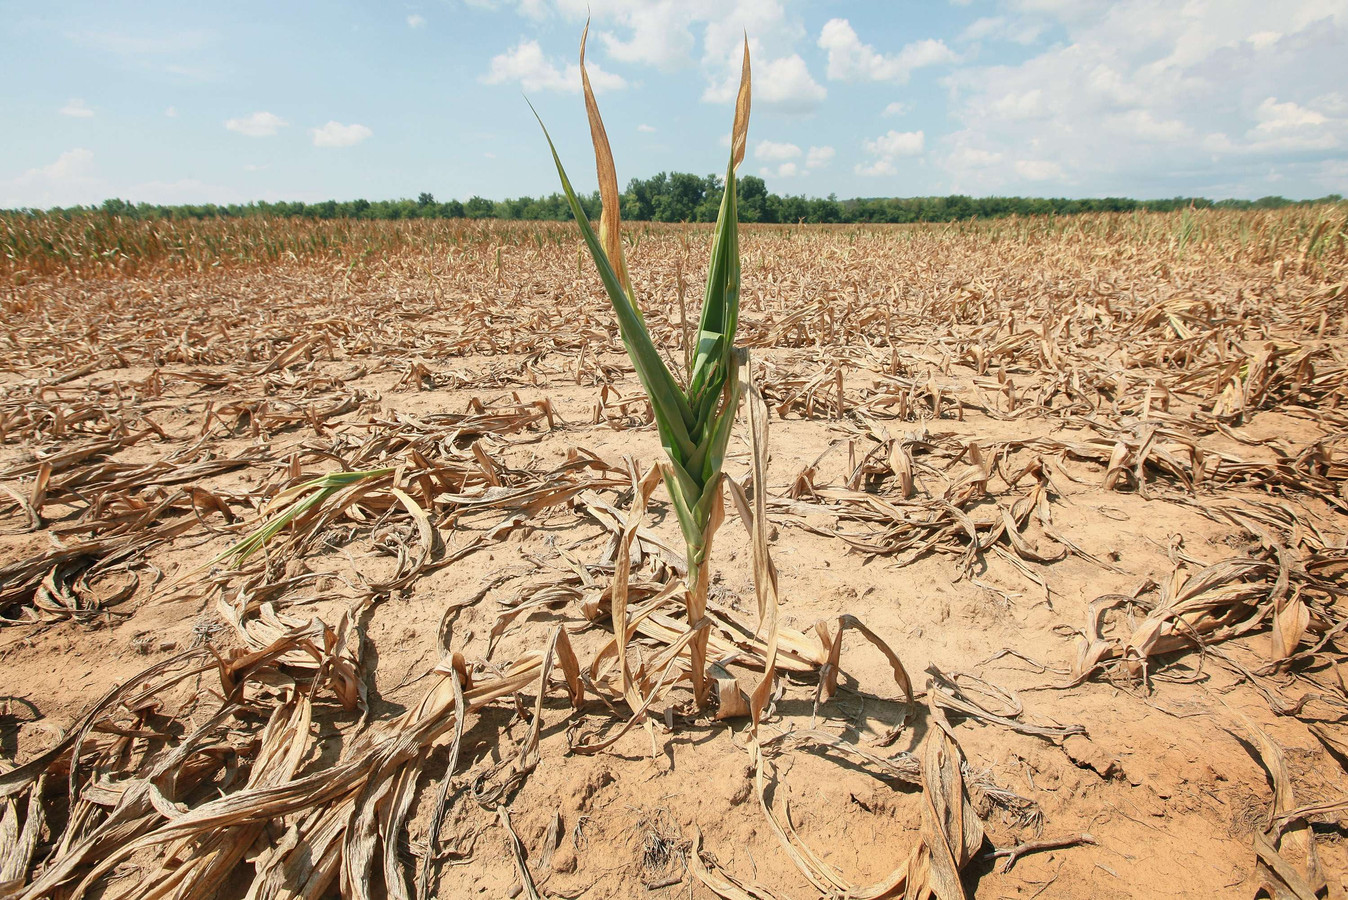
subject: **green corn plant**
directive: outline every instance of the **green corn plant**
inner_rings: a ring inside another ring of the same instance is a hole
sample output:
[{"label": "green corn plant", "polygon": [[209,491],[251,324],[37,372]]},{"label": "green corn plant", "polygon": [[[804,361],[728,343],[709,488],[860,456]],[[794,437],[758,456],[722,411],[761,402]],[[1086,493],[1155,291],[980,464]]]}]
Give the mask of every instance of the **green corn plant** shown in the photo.
[{"label": "green corn plant", "polygon": [[207,568],[229,559],[237,566],[262,549],[286,527],[312,510],[320,506],[330,497],[342,489],[367,478],[384,476],[394,472],[395,468],[380,468],[371,470],[333,472],[304,482],[279,493],[269,504],[272,508],[283,508],[240,541],[225,550],[200,568]]},{"label": "green corn plant", "polygon": [[[649,334],[626,268],[620,229],[620,199],[612,154],[585,67],[585,35],[579,52],[582,84],[594,148],[602,205],[597,236],[575,193],[545,126],[544,130],[563,190],[614,310],[622,340],[653,409],[659,436],[668,459],[660,468],[684,538],[687,554],[686,609],[690,628],[705,616],[712,538],[723,517],[721,471],[740,398],[739,357],[733,343],[738,319],[741,271],[738,238],[736,169],[744,158],[750,109],[751,81],[749,51],[746,39],[731,138],[731,153],[713,242],[708,281],[686,382],[681,383],[668,368]],[[709,683],[705,676],[707,632],[704,628],[690,644],[694,694],[699,707],[706,704]]]}]

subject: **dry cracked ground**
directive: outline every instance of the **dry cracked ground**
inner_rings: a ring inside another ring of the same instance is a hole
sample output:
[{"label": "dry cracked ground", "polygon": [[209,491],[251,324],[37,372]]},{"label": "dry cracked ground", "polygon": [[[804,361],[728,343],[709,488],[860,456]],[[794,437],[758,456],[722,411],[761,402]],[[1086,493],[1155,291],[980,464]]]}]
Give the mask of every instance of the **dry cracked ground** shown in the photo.
[{"label": "dry cracked ground", "polygon": [[[939,226],[746,228],[741,336],[768,420],[767,478],[754,484],[746,405],[726,465],[747,503],[731,502],[715,539],[708,620],[717,702],[698,710],[689,691],[682,544],[664,489],[646,478],[660,445],[597,281],[565,227],[458,223],[410,227],[390,253],[192,266],[173,256],[112,270],[9,271],[0,320],[0,897],[878,897],[1344,897],[1348,891],[1348,689],[1344,682],[1348,598],[1348,265],[1340,211],[1302,213],[1109,216]],[[700,296],[709,231],[675,226],[633,228],[628,257],[652,330],[676,371]],[[761,508],[780,601],[772,679],[751,534]],[[756,732],[742,704],[761,684],[771,693]]]}]

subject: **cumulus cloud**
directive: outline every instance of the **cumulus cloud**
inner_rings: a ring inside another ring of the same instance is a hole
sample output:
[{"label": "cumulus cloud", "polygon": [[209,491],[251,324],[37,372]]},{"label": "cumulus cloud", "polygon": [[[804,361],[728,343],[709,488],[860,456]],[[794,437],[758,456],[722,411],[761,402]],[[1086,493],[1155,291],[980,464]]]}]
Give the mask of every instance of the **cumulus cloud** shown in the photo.
[{"label": "cumulus cloud", "polygon": [[853,170],[859,175],[870,177],[892,176],[898,174],[898,169],[892,160],[886,159],[877,159],[867,163],[858,163]]},{"label": "cumulus cloud", "polygon": [[804,61],[797,53],[766,62],[761,68],[764,80],[759,83],[758,95],[765,104],[777,106],[786,111],[804,112],[814,109],[826,99],[827,91],[812,78]]},{"label": "cumulus cloud", "polygon": [[691,5],[681,0],[649,0],[639,4],[625,4],[614,11],[616,21],[630,32],[625,37],[612,30],[601,31],[599,36],[608,55],[619,62],[651,64],[665,70],[672,70],[690,63],[695,40],[690,28],[694,21],[696,12]]},{"label": "cumulus cloud", "polygon": [[[789,115],[812,112],[827,98],[827,92],[811,74],[805,61],[797,51],[797,44],[808,35],[796,16],[790,14],[784,0],[549,0],[536,0],[545,11],[579,23],[593,16],[596,36],[608,58],[623,63],[652,65],[668,72],[696,67],[706,82],[701,99],[710,103],[732,103],[738,88],[744,37],[749,34],[754,66],[754,103]],[[522,12],[520,0],[512,0]]]},{"label": "cumulus cloud", "polygon": [[991,151],[966,147],[961,147],[951,153],[946,160],[947,164],[959,168],[979,169],[998,165],[1003,159],[1003,154]]},{"label": "cumulus cloud", "polygon": [[994,34],[1004,26],[1005,18],[1000,17],[983,17],[976,20],[968,26],[961,34],[961,39],[969,41],[981,40]]},{"label": "cumulus cloud", "polygon": [[896,55],[886,55],[878,52],[871,45],[863,44],[847,19],[835,18],[823,25],[817,45],[827,51],[827,76],[830,80],[890,82],[903,83],[908,81],[912,71],[919,68],[957,61],[958,57],[942,40],[926,39],[905,45]]},{"label": "cumulus cloud", "polygon": [[[555,62],[547,58],[537,40],[523,40],[507,52],[492,57],[489,70],[480,80],[489,85],[517,83],[526,91],[558,91],[576,93],[581,92],[581,77],[578,64],[568,64],[559,68]],[[620,76],[606,71],[593,61],[587,61],[587,69],[591,84],[596,93],[624,88],[627,82]]]},{"label": "cumulus cloud", "polygon": [[925,142],[924,132],[920,130],[915,132],[900,132],[891,130],[885,134],[873,140],[866,141],[864,147],[867,152],[889,157],[920,155],[923,151]]},{"label": "cumulus cloud", "polygon": [[358,144],[372,136],[372,130],[361,124],[355,124],[345,125],[335,121],[329,121],[323,126],[310,129],[313,145],[319,147],[339,148],[352,146]]},{"label": "cumulus cloud", "polygon": [[1184,122],[1177,119],[1160,119],[1148,109],[1134,109],[1121,113],[1107,116],[1104,121],[1105,127],[1117,134],[1143,141],[1172,142],[1189,138],[1192,134],[1191,130]]},{"label": "cumulus cloud", "polygon": [[428,23],[424,16],[415,13],[407,16],[406,19],[406,24],[413,29],[419,29],[423,27]]},{"label": "cumulus cloud", "polygon": [[806,161],[807,168],[812,170],[828,166],[832,161],[836,154],[835,149],[831,146],[812,146],[807,150]]},{"label": "cumulus cloud", "polygon": [[[1333,178],[1348,138],[1348,101],[1342,88],[1342,48],[1348,41],[1348,0],[1203,0],[1168,4],[1155,0],[1012,0],[957,14],[960,25],[906,44],[887,44],[841,15],[806,31],[801,7],[783,0],[464,0],[537,20],[577,25],[593,14],[590,57],[611,65],[652,66],[689,75],[703,84],[702,100],[727,105],[735,99],[744,33],[751,35],[757,110],[808,115],[826,102],[870,104],[844,83],[901,85],[926,68],[941,72],[951,128],[925,134],[922,152],[931,158],[921,190],[981,193],[1023,190],[1172,196],[1180,192],[1257,195],[1274,178],[1282,178],[1280,191],[1301,195]],[[525,39],[493,60],[482,81],[534,90],[578,91],[572,47]],[[775,175],[810,172],[805,141],[797,141],[801,156],[758,163]],[[899,173],[903,156],[867,152],[859,169],[875,174]],[[869,114],[905,115],[913,99],[929,107],[929,98],[904,98],[865,107]],[[623,87],[626,81],[600,68],[593,72],[598,89]],[[1008,42],[1026,48],[994,56],[981,48]]]},{"label": "cumulus cloud", "polygon": [[1325,159],[1313,155],[1340,151],[1348,141],[1348,108],[1337,91],[1325,92],[1344,69],[1342,48],[1348,41],[1348,4],[1338,0],[1287,0],[1278,4],[1241,0],[1218,3],[1160,4],[1150,0],[1131,0],[1086,6],[1037,0],[1020,0],[1003,15],[977,20],[964,31],[964,39],[1010,39],[1027,14],[1063,33],[1053,46],[1010,65],[967,65],[949,75],[950,111],[959,126],[940,141],[937,165],[950,176],[944,188],[964,192],[995,192],[1033,182],[1037,190],[1144,196],[1183,193],[1258,196],[1274,177],[1300,183],[1303,196],[1324,180]]},{"label": "cumulus cloud", "polygon": [[779,162],[798,158],[803,154],[800,147],[792,143],[776,142],[768,140],[761,140],[754,147],[754,158],[768,162]]},{"label": "cumulus cloud", "polygon": [[1326,124],[1329,120],[1326,116],[1314,110],[1303,107],[1294,102],[1277,102],[1275,98],[1269,97],[1260,103],[1255,112],[1255,116],[1258,122],[1254,130],[1259,133],[1270,134],[1318,127]]},{"label": "cumulus cloud", "polygon": [[117,184],[100,175],[96,166],[94,153],[87,148],[76,148],[60,154],[56,160],[46,165],[29,169],[17,177],[6,181],[0,180],[0,208],[49,208],[55,206],[96,205],[108,197],[119,196],[135,202],[163,203],[168,204],[209,201],[218,202],[241,202],[255,197],[246,198],[226,187],[208,184],[194,179],[164,180]]},{"label": "cumulus cloud", "polygon": [[1310,101],[1311,105],[1329,115],[1337,117],[1348,116],[1348,98],[1337,92],[1331,92],[1319,96]]},{"label": "cumulus cloud", "polygon": [[251,137],[264,137],[273,136],[283,127],[289,125],[287,121],[278,116],[266,111],[259,111],[243,117],[226,120],[224,124],[226,129]]},{"label": "cumulus cloud", "polygon": [[[557,17],[577,24],[591,19],[591,60],[601,49],[605,59],[626,64],[653,66],[667,72],[696,68],[704,81],[703,101],[711,103],[732,103],[738,86],[744,37],[749,34],[754,66],[755,104],[793,115],[813,112],[827,98],[827,91],[814,79],[797,45],[808,36],[797,15],[790,13],[786,0],[466,0],[471,6],[512,11],[533,20]],[[551,60],[536,41],[525,41],[496,58],[483,80],[488,83],[530,82],[540,89],[575,91],[570,76],[576,67]],[[608,75],[610,89],[625,86],[621,77]],[[593,62],[586,60],[593,81],[596,73]]]},{"label": "cumulus cloud", "polygon": [[1061,179],[1064,173],[1061,166],[1055,162],[1044,160],[1017,160],[1014,165],[1016,173],[1022,178],[1032,181],[1044,181]]},{"label": "cumulus cloud", "polygon": [[968,42],[987,40],[1005,40],[1024,45],[1034,44],[1042,34],[1045,27],[1042,23],[1001,16],[979,18],[969,25],[959,36],[959,41]]},{"label": "cumulus cloud", "polygon": [[71,99],[62,107],[58,111],[61,115],[78,118],[88,118],[94,116],[94,111],[88,107],[83,99]]},{"label": "cumulus cloud", "polygon": [[86,148],[76,148],[62,153],[50,164],[29,169],[17,177],[6,182],[0,182],[0,208],[64,206],[93,203],[97,198],[97,181],[94,176],[93,165],[94,154]]},{"label": "cumulus cloud", "polygon": [[658,132],[656,127],[643,123],[637,126],[637,131],[641,133],[650,134]]},{"label": "cumulus cloud", "polygon": [[762,175],[783,178],[809,175],[814,171],[830,164],[835,155],[835,149],[830,146],[810,146],[806,151],[794,143],[763,140],[755,145],[753,153],[755,159],[768,164],[759,169]]},{"label": "cumulus cloud", "polygon": [[885,134],[863,142],[863,149],[871,158],[869,162],[859,164],[854,168],[857,174],[865,176],[890,176],[898,173],[897,161],[902,158],[920,156],[925,149],[925,136],[924,131],[906,132],[891,130]]},{"label": "cumulus cloud", "polygon": [[[762,104],[787,113],[808,113],[816,109],[827,97],[827,90],[815,81],[809,72],[807,64],[797,53],[789,56],[755,62],[753,73],[754,104]],[[740,72],[737,64],[719,80],[709,85],[703,94],[703,101],[718,103],[733,103],[738,91]]]},{"label": "cumulus cloud", "polygon": [[[120,197],[132,202],[172,205],[190,203],[242,203],[257,200],[296,199],[292,189],[281,194],[253,189],[241,191],[229,186],[193,178],[164,178],[149,180],[116,179],[100,172],[93,152],[86,148],[76,148],[62,153],[51,163],[29,169],[13,179],[0,179],[0,208],[48,208],[56,206],[95,205],[110,197]],[[322,198],[300,192],[300,198],[315,200]]]},{"label": "cumulus cloud", "polygon": [[175,106],[170,106],[165,109],[164,114],[167,117],[171,118],[175,118],[179,115]]}]

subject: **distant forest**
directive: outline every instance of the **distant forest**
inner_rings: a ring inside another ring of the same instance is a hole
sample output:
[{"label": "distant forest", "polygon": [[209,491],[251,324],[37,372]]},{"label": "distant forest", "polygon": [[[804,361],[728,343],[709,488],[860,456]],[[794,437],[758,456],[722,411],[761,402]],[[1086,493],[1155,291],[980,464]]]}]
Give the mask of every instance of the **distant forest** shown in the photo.
[{"label": "distant forest", "polygon": [[[811,198],[770,193],[762,177],[744,176],[738,182],[740,221],[775,223],[894,223],[943,222],[980,218],[1097,212],[1170,211],[1183,208],[1274,209],[1295,205],[1343,202],[1340,194],[1300,201],[1273,196],[1252,200],[1212,200],[1197,197],[1145,200],[1112,197],[1083,199],[1016,197],[974,197],[962,195],[903,198]],[[110,199],[97,207],[56,208],[50,214],[72,216],[97,212],[137,219],[171,218],[292,217],[319,219],[355,218],[391,220],[437,218],[532,220],[564,220],[572,218],[563,194],[496,200],[475,196],[466,201],[440,201],[427,191],[415,199],[256,203],[167,206]],[[722,178],[675,172],[630,181],[622,197],[622,216],[626,221],[714,222],[724,188]],[[582,204],[593,219],[600,215],[598,192],[580,197]]]}]

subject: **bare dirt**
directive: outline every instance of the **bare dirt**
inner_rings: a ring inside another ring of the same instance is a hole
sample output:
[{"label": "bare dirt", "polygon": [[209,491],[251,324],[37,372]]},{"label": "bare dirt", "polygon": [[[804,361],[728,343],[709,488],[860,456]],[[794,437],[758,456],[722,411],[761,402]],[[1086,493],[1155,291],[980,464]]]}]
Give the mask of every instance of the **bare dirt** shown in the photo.
[{"label": "bare dirt", "polygon": [[[1131,235],[1121,217],[1112,233],[1046,229],[749,229],[742,334],[771,413],[768,506],[783,625],[811,635],[816,621],[854,615],[893,648],[920,694],[910,711],[883,655],[853,633],[845,640],[839,693],[816,709],[817,674],[782,677],[761,740],[780,739],[772,797],[778,818],[848,885],[872,884],[899,866],[923,837],[923,791],[881,767],[781,736],[824,731],[897,764],[922,751],[934,695],[929,668],[955,675],[992,719],[945,707],[987,841],[961,871],[967,895],[978,898],[1251,897],[1269,878],[1255,836],[1276,833],[1282,857],[1322,897],[1348,896],[1344,809],[1348,428],[1346,265],[1236,252],[1231,228],[1179,251],[1164,233]],[[556,625],[568,631],[582,670],[613,631],[581,611],[610,585],[616,535],[602,507],[631,508],[630,475],[659,460],[658,439],[595,282],[569,243],[505,233],[492,244],[409,255],[342,272],[301,265],[103,281],[38,279],[7,291],[0,393],[0,695],[0,769],[38,758],[113,688],[188,650],[255,648],[316,618],[348,638],[363,699],[346,709],[318,689],[300,774],[323,773],[366,732],[417,708],[456,653],[485,681],[544,646]],[[544,703],[538,765],[511,781],[512,761],[533,727],[536,682],[468,717],[436,847],[425,843],[452,736],[442,733],[415,763],[407,822],[388,849],[411,872],[431,853],[435,897],[513,896],[522,883],[500,810],[507,811],[540,894],[555,897],[715,897],[689,866],[700,833],[701,859],[763,898],[817,896],[760,809],[744,720],[696,713],[683,684],[661,693],[650,720],[592,756],[568,748],[616,729],[630,713],[609,671],[575,713],[557,691]],[[91,776],[122,784],[209,719],[222,701],[219,677],[207,670],[163,689],[153,711],[121,706],[91,742]],[[215,558],[251,529],[279,491],[316,474],[397,466],[331,516],[305,520],[239,569]],[[693,306],[706,231],[647,230],[629,255],[654,331],[679,361],[678,278],[687,277]],[[712,598],[722,622],[758,626],[750,541],[731,506],[714,545]],[[662,487],[648,507],[633,583],[668,583],[682,544]],[[50,866],[71,823],[65,762],[41,790],[47,813],[31,869],[12,886],[17,897]],[[217,756],[245,778],[272,696],[258,687]],[[175,869],[143,846],[91,890],[128,897]],[[243,896],[261,854],[304,818],[295,812],[265,826],[218,895]],[[215,774],[175,798],[182,811],[229,793],[240,782]],[[1087,833],[1090,842],[1027,853],[1005,872],[996,850]],[[422,559],[416,520],[390,491],[397,485],[423,508],[436,537]],[[530,507],[501,493],[570,485],[574,493]],[[98,860],[91,856],[40,895],[67,896]],[[747,481],[748,438],[736,437],[726,471]],[[640,635],[629,652],[649,663],[663,645]],[[748,691],[759,676],[726,663]],[[280,667],[302,687],[314,669]],[[320,887],[355,895],[342,876]],[[1280,764],[1291,792],[1274,798]],[[24,806],[7,791],[16,828]],[[524,610],[493,636],[503,612]],[[1282,752],[1271,762],[1257,732]]]}]

